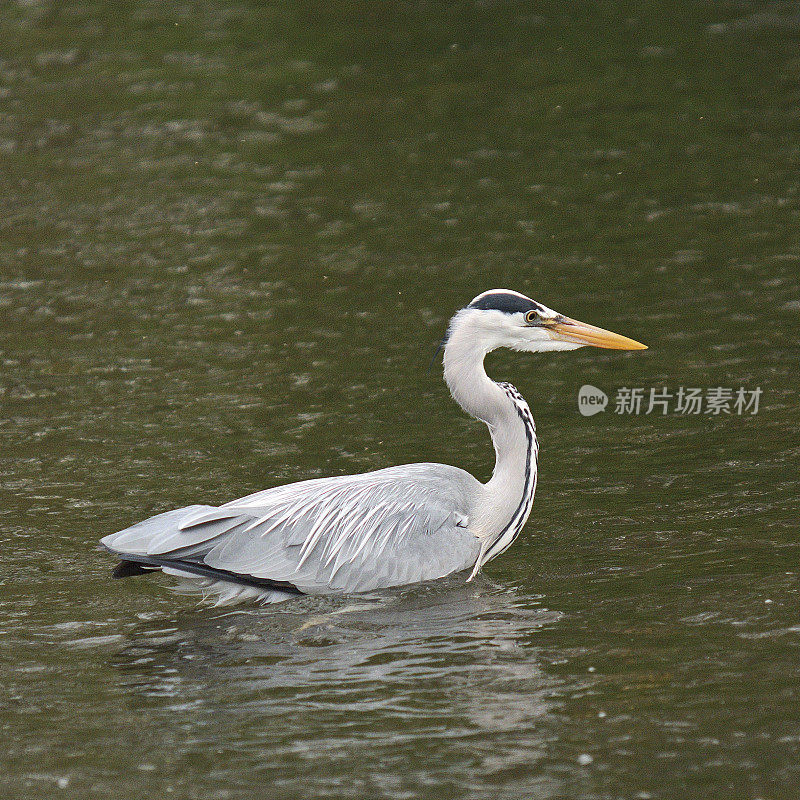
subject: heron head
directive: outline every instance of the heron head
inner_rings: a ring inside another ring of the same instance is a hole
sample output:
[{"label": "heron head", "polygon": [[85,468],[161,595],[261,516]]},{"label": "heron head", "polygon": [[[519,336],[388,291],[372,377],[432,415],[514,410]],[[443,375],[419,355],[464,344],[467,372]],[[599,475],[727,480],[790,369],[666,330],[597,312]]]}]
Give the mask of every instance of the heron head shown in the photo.
[{"label": "heron head", "polygon": [[646,349],[646,345],[624,336],[567,317],[517,292],[505,289],[493,289],[476,296],[468,306],[457,313],[451,324],[451,333],[456,326],[462,329],[467,328],[474,335],[481,338],[487,352],[500,347],[506,347],[517,351],[542,352],[570,350],[589,345],[602,348],[622,350],[633,350]]}]

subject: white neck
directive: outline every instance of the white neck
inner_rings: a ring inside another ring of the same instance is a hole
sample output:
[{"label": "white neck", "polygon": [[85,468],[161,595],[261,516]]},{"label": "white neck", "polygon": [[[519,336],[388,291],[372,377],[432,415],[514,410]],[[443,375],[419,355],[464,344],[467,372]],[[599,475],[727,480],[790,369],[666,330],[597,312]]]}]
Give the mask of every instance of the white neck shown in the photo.
[{"label": "white neck", "polygon": [[493,540],[483,561],[496,555],[508,546],[524,524],[530,510],[536,483],[538,445],[530,409],[512,386],[496,383],[487,376],[483,363],[485,355],[494,348],[467,326],[460,326],[456,318],[444,350],[444,377],[454,399],[469,414],[488,425],[496,454],[496,462],[492,477],[484,486],[483,496],[476,499],[475,507],[470,514],[469,527],[481,538]]}]

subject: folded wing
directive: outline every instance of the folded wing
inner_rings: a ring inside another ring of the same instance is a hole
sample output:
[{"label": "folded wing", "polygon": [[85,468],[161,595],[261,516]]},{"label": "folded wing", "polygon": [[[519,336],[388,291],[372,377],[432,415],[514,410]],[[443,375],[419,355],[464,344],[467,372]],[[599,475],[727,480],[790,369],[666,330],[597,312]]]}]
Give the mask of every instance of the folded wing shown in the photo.
[{"label": "folded wing", "polygon": [[105,546],[125,559],[168,563],[173,568],[181,564],[196,565],[228,575],[288,584],[305,593],[358,592],[432,579],[472,567],[479,553],[480,541],[468,530],[466,512],[473,478],[463,471],[442,465],[417,464],[358,475],[314,480],[277,487],[218,507],[194,506],[161,514],[102,540]]}]

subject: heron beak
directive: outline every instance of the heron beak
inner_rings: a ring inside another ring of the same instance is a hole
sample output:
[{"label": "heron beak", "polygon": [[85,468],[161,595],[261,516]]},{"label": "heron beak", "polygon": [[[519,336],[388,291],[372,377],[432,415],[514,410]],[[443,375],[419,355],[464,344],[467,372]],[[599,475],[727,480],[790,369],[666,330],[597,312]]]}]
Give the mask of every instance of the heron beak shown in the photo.
[{"label": "heron beak", "polygon": [[546,327],[553,339],[585,345],[589,345],[601,348],[624,350],[636,350],[647,349],[646,345],[624,336],[566,317],[559,317],[551,324]]}]

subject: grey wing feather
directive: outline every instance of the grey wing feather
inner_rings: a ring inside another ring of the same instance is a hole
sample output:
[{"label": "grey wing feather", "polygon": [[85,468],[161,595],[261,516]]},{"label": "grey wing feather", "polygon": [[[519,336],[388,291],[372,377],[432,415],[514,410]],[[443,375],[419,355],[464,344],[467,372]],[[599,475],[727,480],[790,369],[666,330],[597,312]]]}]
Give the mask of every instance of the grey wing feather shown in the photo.
[{"label": "grey wing feather", "polygon": [[119,554],[167,557],[189,561],[240,575],[286,582],[307,593],[359,592],[436,578],[473,566],[478,556],[481,542],[466,528],[468,503],[477,481],[462,470],[437,464],[415,464],[359,475],[314,480],[272,488],[216,508],[197,505],[158,516],[102,540],[105,546]]}]

